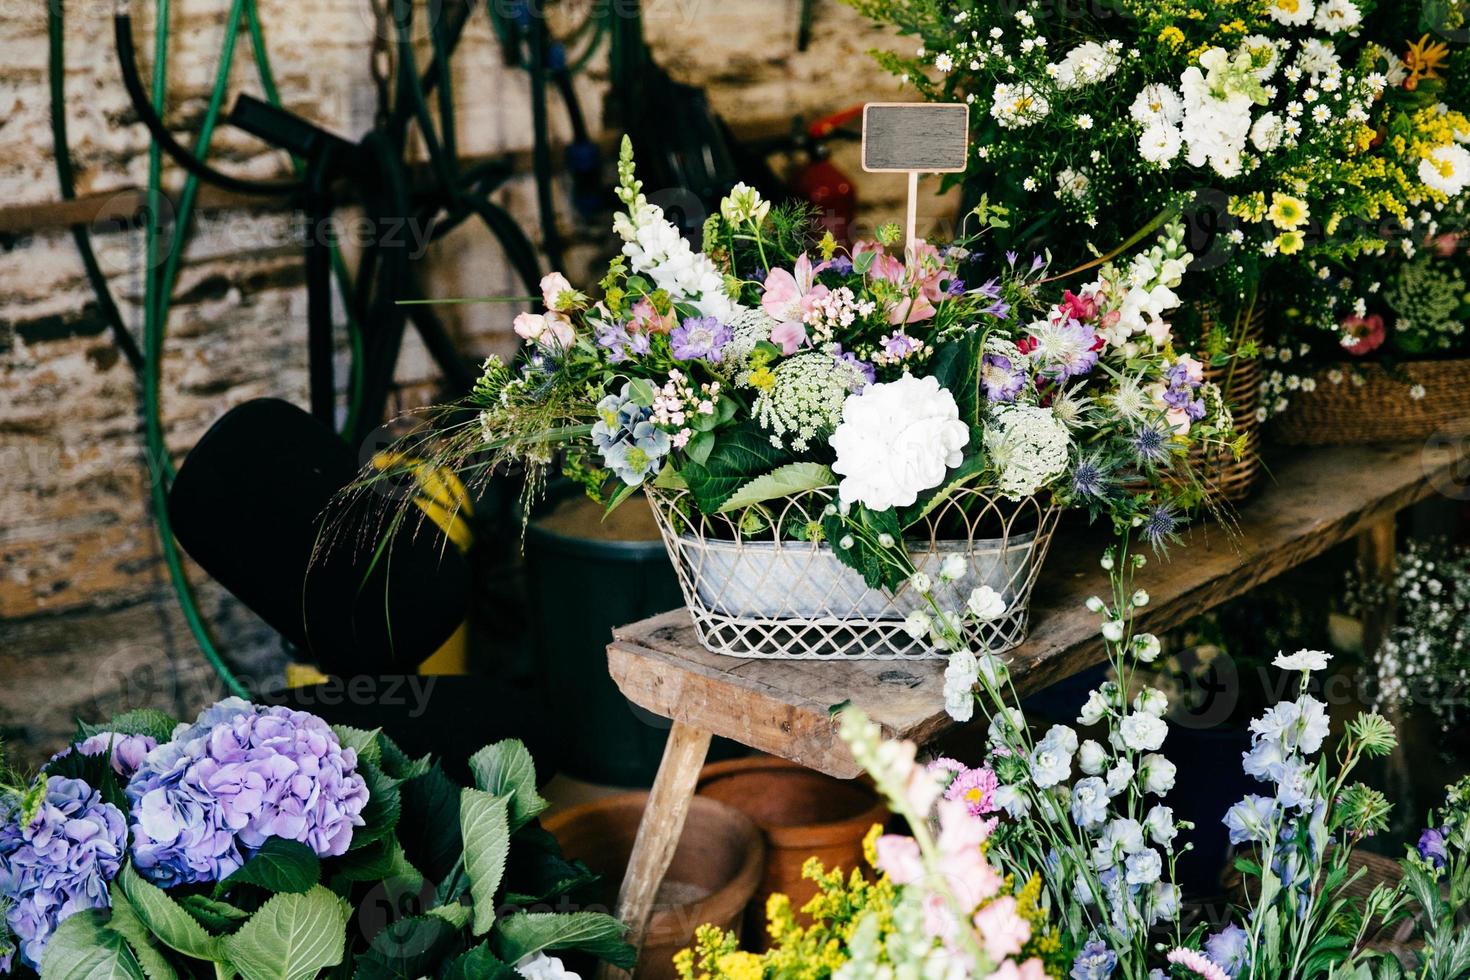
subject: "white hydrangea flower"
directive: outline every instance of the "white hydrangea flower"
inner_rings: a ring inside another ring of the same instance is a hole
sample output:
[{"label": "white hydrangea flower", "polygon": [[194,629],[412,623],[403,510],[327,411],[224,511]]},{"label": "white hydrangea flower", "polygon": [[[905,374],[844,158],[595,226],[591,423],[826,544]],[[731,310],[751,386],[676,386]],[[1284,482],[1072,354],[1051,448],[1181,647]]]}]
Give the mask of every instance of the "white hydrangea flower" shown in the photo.
[{"label": "white hydrangea flower", "polygon": [[992,463],[998,472],[996,491],[1011,500],[1020,500],[1034,495],[1066,471],[1071,440],[1069,432],[1049,408],[1016,405],[1000,408],[984,429],[985,446]]},{"label": "white hydrangea flower", "polygon": [[849,396],[843,404],[840,423],[828,442],[838,456],[832,470],[843,477],[839,485],[839,497],[846,503],[861,503],[875,511],[914,504],[920,492],[941,485],[950,469],[961,464],[970,428],[960,420],[955,398],[932,377],[918,378],[907,375],[893,382],[869,385],[859,394]]}]

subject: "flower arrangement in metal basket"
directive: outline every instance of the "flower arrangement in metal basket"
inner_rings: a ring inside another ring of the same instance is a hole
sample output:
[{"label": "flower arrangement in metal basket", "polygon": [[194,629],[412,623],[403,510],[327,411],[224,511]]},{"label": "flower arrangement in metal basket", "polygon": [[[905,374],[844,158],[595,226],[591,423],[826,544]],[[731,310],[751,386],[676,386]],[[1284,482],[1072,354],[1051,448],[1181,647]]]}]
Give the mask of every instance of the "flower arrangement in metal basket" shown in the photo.
[{"label": "flower arrangement in metal basket", "polygon": [[1002,217],[981,207],[965,216],[961,238],[940,248],[921,240],[902,249],[896,225],[843,249],[801,205],[776,206],[738,185],[703,227],[703,251],[697,251],[641,192],[629,143],[623,144],[615,230],[624,243],[594,300],[556,273],[543,280],[543,312],[523,312],[514,323],[527,348],[516,366],[491,358],[460,419],[442,430],[435,463],[484,475],[510,462],[527,467],[532,494],[554,463],[612,508],[644,490],[652,500],[703,641],[720,652],[781,656],[941,654],[968,644],[1007,650],[1024,635],[1026,602],[1059,506],[1081,507],[1163,543],[1203,491],[1188,462],[1191,448],[1231,443],[1231,416],[1197,360],[1173,350],[1168,317],[1189,258],[1177,225],[1073,291],[1047,278],[1047,258],[984,252],[988,232]]}]

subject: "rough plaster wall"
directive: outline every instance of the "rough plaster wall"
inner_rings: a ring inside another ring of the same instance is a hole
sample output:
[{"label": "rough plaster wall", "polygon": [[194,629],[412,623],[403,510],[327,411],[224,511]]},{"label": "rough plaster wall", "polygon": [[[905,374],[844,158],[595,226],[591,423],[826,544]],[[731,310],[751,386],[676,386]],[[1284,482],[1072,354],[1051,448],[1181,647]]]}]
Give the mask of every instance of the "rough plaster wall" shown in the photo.
[{"label": "rough plaster wall", "polygon": [[[98,318],[69,235],[56,230],[0,236],[0,736],[33,758],[62,741],[77,715],[93,718],[143,703],[190,713],[217,691],[173,601],[148,508],[134,378]],[[175,460],[229,407],[264,394],[306,403],[305,298],[288,214],[228,210],[203,216],[181,270],[162,371],[167,442]],[[795,52],[796,0],[646,0],[644,20],[657,57],[680,79],[708,86],[716,108],[733,121],[813,116],[862,99],[892,97],[895,83],[872,67],[863,52],[888,40],[832,0],[819,0],[811,50]],[[279,87],[288,107],[352,138],[370,126],[376,100],[367,59],[374,24],[368,0],[259,0]],[[109,2],[83,0],[66,4],[67,120],[82,195],[143,186],[146,176],[146,133],[134,122],[115,71]],[[0,6],[0,203],[42,203],[57,197],[49,127],[45,22],[40,4],[13,0]],[[528,146],[530,114],[525,74],[503,67],[482,10],[471,21],[456,61],[461,149],[469,155]],[[227,0],[173,0],[167,119],[187,133],[203,113],[216,67]],[[469,228],[433,247],[431,292],[454,295],[519,289],[488,234]],[[194,569],[204,612],[222,649],[250,673],[267,679],[283,660],[275,634]],[[135,233],[100,234],[97,245],[126,321],[141,327],[141,237]],[[479,355],[511,347],[506,308],[474,306],[449,318],[463,350]],[[266,177],[282,173],[282,157],[227,126],[219,127],[211,157],[235,173]],[[431,364],[410,331],[398,370],[404,407],[433,396]],[[886,218],[900,214],[901,178],[862,182],[866,205]],[[533,187],[519,178],[501,191],[501,200],[535,237]],[[596,66],[579,81],[594,129],[605,88],[605,71]],[[134,3],[140,62],[151,64],[153,3]],[[244,41],[232,69],[232,91],[260,92]],[[598,252],[596,233],[574,233],[569,267],[586,270]],[[856,175],[855,148],[845,147],[837,161]],[[571,213],[562,214],[562,228],[575,231]]]}]

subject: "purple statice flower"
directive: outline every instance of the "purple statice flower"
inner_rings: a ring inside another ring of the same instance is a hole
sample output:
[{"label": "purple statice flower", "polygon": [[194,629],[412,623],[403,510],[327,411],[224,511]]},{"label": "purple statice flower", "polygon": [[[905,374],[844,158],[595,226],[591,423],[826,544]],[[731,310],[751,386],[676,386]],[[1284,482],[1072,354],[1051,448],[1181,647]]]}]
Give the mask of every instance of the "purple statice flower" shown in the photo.
[{"label": "purple statice flower", "polygon": [[982,356],[980,379],[989,401],[1004,404],[1013,403],[1025,382],[1025,374],[1016,368],[1012,360],[1004,354],[988,353]]},{"label": "purple statice flower", "polygon": [[1116,968],[1118,955],[1099,939],[1092,939],[1084,945],[1075,958],[1069,974],[1070,980],[1109,980]]},{"label": "purple statice flower", "polygon": [[126,847],[126,817],[116,806],[103,802],[99,793],[82,780],[49,776],[39,811],[27,825],[21,827],[19,810],[8,815],[0,830],[0,898],[5,899],[7,924],[18,940],[21,963],[38,970],[49,938],[62,920],[82,910],[109,907],[108,884],[120,870]]},{"label": "purple statice flower", "polygon": [[1423,831],[1417,844],[1417,850],[1419,855],[1424,861],[1430,863],[1437,870],[1442,870],[1448,862],[1447,838],[1449,830],[1448,826],[1439,828],[1428,828]]},{"label": "purple statice flower", "polygon": [[54,755],[50,761],[54,762],[69,755],[74,751],[85,757],[99,756],[111,751],[111,767],[122,782],[128,781],[141,765],[147,753],[157,746],[157,742],[148,735],[129,735],[104,731],[91,736],[73,746],[69,746]]},{"label": "purple statice flower", "polygon": [[844,352],[840,345],[836,345],[833,350],[833,355],[838,361],[849,365],[856,369],[863,377],[868,385],[874,384],[876,380],[876,370],[874,365],[859,358],[851,352]]},{"label": "purple statice flower", "polygon": [[853,263],[850,257],[846,255],[837,255],[827,263],[828,270],[835,272],[843,277],[851,274],[854,268]]},{"label": "purple statice flower", "polygon": [[1040,367],[1039,374],[1062,381],[1088,374],[1098,363],[1098,338],[1094,328],[1071,318],[1057,322],[1043,321],[1031,325],[1027,332],[1035,342],[1034,356]]},{"label": "purple statice flower", "polygon": [[680,327],[674,329],[670,336],[673,357],[677,360],[687,360],[702,359],[716,363],[721,360],[722,348],[733,339],[733,331],[714,317],[691,317],[685,319]]},{"label": "purple statice flower", "polygon": [[321,857],[345,854],[369,796],[365,780],[356,771],[356,750],[344,748],[331,728],[317,716],[283,707],[261,707],[232,697],[206,710],[194,724],[149,754],[126,790],[131,805],[132,861],[143,876],[160,885],[215,881],[229,875],[271,836],[303,842]]},{"label": "purple statice flower", "polygon": [[1210,935],[1204,942],[1204,951],[1211,961],[1232,978],[1241,973],[1247,965],[1249,952],[1248,946],[1249,936],[1247,931],[1232,922],[1219,932]]}]

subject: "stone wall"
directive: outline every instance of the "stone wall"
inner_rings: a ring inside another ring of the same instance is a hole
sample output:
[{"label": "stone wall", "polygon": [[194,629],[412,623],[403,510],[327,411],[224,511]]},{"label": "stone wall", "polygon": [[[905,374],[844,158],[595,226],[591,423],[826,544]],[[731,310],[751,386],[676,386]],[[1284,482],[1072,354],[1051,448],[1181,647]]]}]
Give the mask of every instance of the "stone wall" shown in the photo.
[{"label": "stone wall", "polygon": [[[30,759],[56,746],[71,729],[72,720],[148,703],[186,714],[215,692],[213,680],[177,610],[148,508],[136,379],[103,325],[69,234],[34,209],[58,198],[48,109],[46,24],[37,3],[0,3],[0,374],[0,736]],[[306,404],[305,299],[290,215],[278,211],[231,209],[204,213],[187,248],[175,295],[161,374],[167,445],[176,460],[229,407],[266,394]],[[657,58],[681,80],[707,86],[715,107],[737,127],[829,112],[856,101],[894,96],[896,85],[865,58],[871,46],[905,43],[879,34],[834,0],[819,0],[811,48],[796,51],[796,0],[647,0],[644,20]],[[370,127],[377,102],[369,61],[375,23],[370,0],[260,0],[261,17],[279,88],[288,107],[350,138]],[[67,120],[81,195],[127,195],[146,185],[147,142],[118,79],[109,2],[67,0],[65,37]],[[470,155],[525,149],[530,143],[529,85],[523,72],[504,66],[483,9],[476,9],[455,62],[461,152]],[[167,120],[188,143],[204,112],[219,56],[228,0],[177,0],[172,5]],[[430,290],[439,296],[520,290],[494,244],[485,232],[466,228],[432,247]],[[222,651],[251,675],[268,678],[284,661],[276,635],[193,568],[205,616]],[[126,321],[141,331],[143,240],[135,231],[98,234],[97,249]],[[456,308],[447,317],[461,349],[476,356],[512,348],[506,307]],[[283,157],[228,126],[218,128],[209,158],[234,173],[266,178],[284,173]],[[410,407],[434,396],[432,365],[410,331],[400,364],[395,405]],[[588,268],[604,247],[597,229],[580,229],[568,206],[560,216],[573,272]],[[868,214],[901,216],[902,181],[887,177],[859,182]],[[535,239],[534,189],[528,177],[517,177],[498,196]],[[605,59],[599,58],[577,82],[594,127],[606,92]],[[154,4],[135,2],[139,59],[146,74],[152,62]],[[242,40],[231,71],[231,91],[260,92],[248,43]],[[858,176],[855,148],[843,147],[837,161]],[[567,130],[558,102],[551,112],[559,140]]]}]

